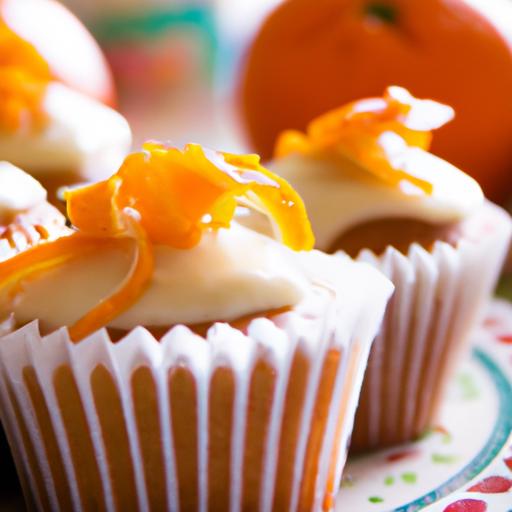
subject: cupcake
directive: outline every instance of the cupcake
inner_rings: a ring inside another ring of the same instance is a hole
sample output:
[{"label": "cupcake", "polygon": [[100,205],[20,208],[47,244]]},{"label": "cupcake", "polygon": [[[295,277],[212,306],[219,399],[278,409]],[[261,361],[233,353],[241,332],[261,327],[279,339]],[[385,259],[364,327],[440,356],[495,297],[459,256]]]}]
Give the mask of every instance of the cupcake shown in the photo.
[{"label": "cupcake", "polygon": [[[433,425],[446,382],[494,286],[510,239],[511,223],[508,215],[485,199],[478,184],[462,171],[428,152],[432,130],[440,127],[454,116],[452,109],[433,101],[415,99],[403,88],[389,87],[383,97],[357,101],[313,120],[305,133],[290,131],[283,133],[277,141],[275,159],[269,166],[272,171],[288,180],[302,196],[309,213],[318,249],[341,256],[345,253],[382,271],[395,284],[395,291],[370,356],[354,427],[353,446],[355,450],[368,450],[413,440]],[[268,230],[268,224],[253,216],[240,218],[260,230]]]},{"label": "cupcake", "polygon": [[65,217],[54,207],[46,201],[47,195],[45,190],[38,181],[20,169],[8,162],[0,161],[0,261],[3,261],[29,248],[44,242],[50,241],[68,232]]},{"label": "cupcake", "polygon": [[0,159],[8,161],[22,168],[37,178],[48,191],[50,202],[57,202],[56,192],[61,186],[106,178],[115,171],[128,151],[131,143],[131,134],[127,122],[120,114],[96,100],[55,80],[47,63],[34,47],[10,30],[0,18],[0,50],[9,56],[0,59]]},{"label": "cupcake", "polygon": [[[338,487],[367,356],[393,286],[372,266],[310,250],[314,242],[302,201],[286,182],[263,168],[256,157],[214,152],[189,143],[183,150],[147,142],[142,151],[128,156],[117,173],[106,181],[67,192],[68,213],[74,232],[26,251],[0,264],[1,307],[13,315],[16,330],[0,339],[0,408],[29,506],[55,510],[229,510],[330,510]],[[276,226],[282,243],[232,222],[238,202],[265,212]]]},{"label": "cupcake", "polygon": [[[0,262],[5,260],[41,243],[50,241],[68,232],[64,216],[46,201],[46,191],[34,178],[7,162],[0,162]],[[9,449],[5,440],[3,429],[0,426],[0,459],[2,463],[2,479],[0,483],[0,493],[4,496],[15,491],[17,484],[16,473]],[[13,318],[9,315],[3,315],[0,319],[0,335],[7,333],[13,328]]]}]

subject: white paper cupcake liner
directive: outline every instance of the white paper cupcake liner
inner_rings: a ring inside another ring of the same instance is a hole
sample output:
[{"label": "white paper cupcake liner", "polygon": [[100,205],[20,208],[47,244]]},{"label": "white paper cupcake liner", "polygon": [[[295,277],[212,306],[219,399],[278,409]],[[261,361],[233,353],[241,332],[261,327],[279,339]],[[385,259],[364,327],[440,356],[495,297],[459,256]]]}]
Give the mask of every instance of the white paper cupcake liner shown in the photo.
[{"label": "white paper cupcake liner", "polygon": [[[253,320],[245,333],[224,324],[215,324],[204,339],[178,325],[159,341],[139,326],[118,343],[112,343],[104,329],[76,345],[69,341],[65,328],[42,338],[35,322],[0,339],[0,390],[2,419],[22,478],[28,504],[40,510],[175,511],[238,510],[331,510],[346,456],[346,450],[367,356],[392,288],[389,282],[366,265],[350,265],[346,289],[336,286],[337,293],[318,285],[303,304],[271,321],[264,318]],[[361,284],[361,288],[353,288],[352,279]]]},{"label": "white paper cupcake liner", "polygon": [[[395,285],[395,292],[389,303],[381,328],[372,348],[364,380],[352,438],[353,449],[358,451],[378,448],[409,441],[418,437],[435,422],[439,402],[450,372],[465,346],[468,336],[479,319],[495,285],[510,242],[511,224],[508,215],[489,204],[484,207],[490,223],[490,229],[477,240],[462,239],[455,247],[443,242],[437,242],[429,252],[416,243],[410,246],[407,256],[390,246],[381,257],[365,250],[356,259],[374,266],[383,272]],[[482,224],[481,219],[476,215],[475,222]]]}]

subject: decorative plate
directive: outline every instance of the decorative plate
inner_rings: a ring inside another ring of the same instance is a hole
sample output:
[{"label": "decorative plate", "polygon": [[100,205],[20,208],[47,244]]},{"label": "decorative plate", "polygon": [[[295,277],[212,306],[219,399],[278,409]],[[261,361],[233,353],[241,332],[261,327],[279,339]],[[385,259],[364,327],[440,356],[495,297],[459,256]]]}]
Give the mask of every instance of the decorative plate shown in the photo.
[{"label": "decorative plate", "polygon": [[472,356],[461,365],[454,376],[442,408],[438,425],[417,442],[362,457],[350,459],[346,467],[340,493],[337,500],[336,512],[414,512],[420,510],[427,512],[512,512],[512,304],[502,301],[493,301],[482,327],[475,334]]}]

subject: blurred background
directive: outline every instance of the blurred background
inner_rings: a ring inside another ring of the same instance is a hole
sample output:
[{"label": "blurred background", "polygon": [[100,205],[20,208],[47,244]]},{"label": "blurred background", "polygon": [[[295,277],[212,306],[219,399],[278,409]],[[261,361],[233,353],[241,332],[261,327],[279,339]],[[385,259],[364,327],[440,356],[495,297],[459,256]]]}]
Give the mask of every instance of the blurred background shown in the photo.
[{"label": "blurred background", "polygon": [[63,0],[64,4],[81,19],[97,39],[105,53],[114,74],[119,95],[119,109],[128,119],[134,132],[134,146],[149,138],[168,139],[178,143],[193,141],[231,151],[247,151],[250,146],[245,138],[236,104],[242,64],[247,49],[265,18],[283,0]]},{"label": "blurred background", "polygon": [[[100,43],[112,68],[119,95],[119,109],[127,118],[133,129],[135,146],[151,137],[180,143],[193,141],[230,151],[256,151],[268,158],[270,140],[274,140],[272,112],[260,114],[254,110],[265,110],[266,98],[278,89],[272,82],[277,79],[276,66],[283,68],[279,81],[283,86],[273,99],[276,112],[289,94],[302,106],[302,116],[333,107],[336,86],[341,90],[339,104],[370,94],[380,95],[388,81],[408,87],[414,95],[434,98],[454,106],[459,117],[434,138],[434,151],[475,176],[491,199],[503,204],[512,197],[512,134],[512,95],[502,92],[512,85],[512,0],[322,0],[318,2],[298,0],[64,0],[65,4],[83,21]],[[247,84],[241,87],[247,54],[262,25],[279,53],[267,66],[257,60],[272,60],[273,52],[267,48],[249,59],[253,68],[252,82],[258,69],[274,69],[251,91]],[[308,78],[291,91],[284,76],[301,83],[318,55],[321,62],[316,68],[320,86]],[[267,20],[270,13],[284,4],[298,4],[297,8],[282,9],[283,34]],[[352,45],[357,46],[352,53],[362,60],[362,68],[352,77],[344,76]],[[393,31],[395,24],[400,41],[387,40],[377,32]],[[322,33],[337,30],[341,39],[328,42]],[[386,69],[374,65],[373,57],[393,61]],[[316,99],[306,99],[306,86],[315,87]],[[354,12],[363,13],[356,28],[350,25]],[[305,10],[317,9],[313,17],[300,12],[300,4],[307,4]],[[463,5],[475,8],[479,15],[469,17]],[[328,69],[336,76],[331,87],[324,85],[330,78]],[[509,53],[503,56],[503,38],[508,40]],[[286,48],[290,41],[298,42],[296,51]],[[308,56],[299,72],[301,52]],[[241,91],[250,96],[240,101]],[[303,119],[294,119],[296,125],[304,124]],[[468,160],[474,168],[471,173],[467,168]],[[379,45],[386,49],[378,57]],[[311,37],[312,27],[320,29]],[[315,18],[309,27],[307,17]],[[457,148],[461,130],[465,130]]]},{"label": "blurred background", "polygon": [[246,146],[237,125],[232,102],[236,80],[236,72],[245,48],[265,15],[277,4],[279,0],[213,0],[65,0],[65,4],[83,21],[100,43],[112,68],[119,94],[119,109],[127,118],[133,129],[135,147],[148,138],[170,140],[179,143],[193,141],[231,151],[243,150]]}]

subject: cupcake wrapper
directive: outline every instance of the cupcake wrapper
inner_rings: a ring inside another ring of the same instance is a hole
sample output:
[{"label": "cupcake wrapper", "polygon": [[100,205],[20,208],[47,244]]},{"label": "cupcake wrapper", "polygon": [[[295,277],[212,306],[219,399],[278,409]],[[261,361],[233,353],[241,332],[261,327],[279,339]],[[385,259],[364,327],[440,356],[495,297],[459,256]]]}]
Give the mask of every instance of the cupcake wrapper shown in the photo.
[{"label": "cupcake wrapper", "polygon": [[492,230],[476,243],[464,239],[455,247],[443,242],[436,242],[430,252],[416,244],[411,245],[407,257],[390,246],[380,258],[369,251],[362,251],[357,260],[369,263],[383,272],[395,284],[395,292],[389,303],[381,328],[372,348],[364,380],[352,438],[352,448],[356,451],[368,450],[410,441],[418,437],[434,424],[440,400],[454,362],[461,354],[471,331],[475,326],[494,287],[509,244],[511,228],[509,218],[497,210]]},{"label": "cupcake wrapper", "polygon": [[[0,340],[0,388],[2,417],[24,486],[29,507],[44,510],[167,510],[187,512],[194,510],[331,510],[346,456],[346,444],[352,427],[355,408],[370,345],[380,322],[391,287],[382,277],[375,276],[372,297],[359,301],[346,296],[342,301],[329,300],[333,307],[313,303],[301,312],[293,311],[271,320],[257,319],[250,323],[246,335],[226,324],[215,324],[204,339],[182,326],[174,327],[159,343],[141,326],[113,345],[104,329],[78,344],[71,344],[64,329],[42,338],[34,322]],[[324,312],[320,318],[316,306]]]}]

